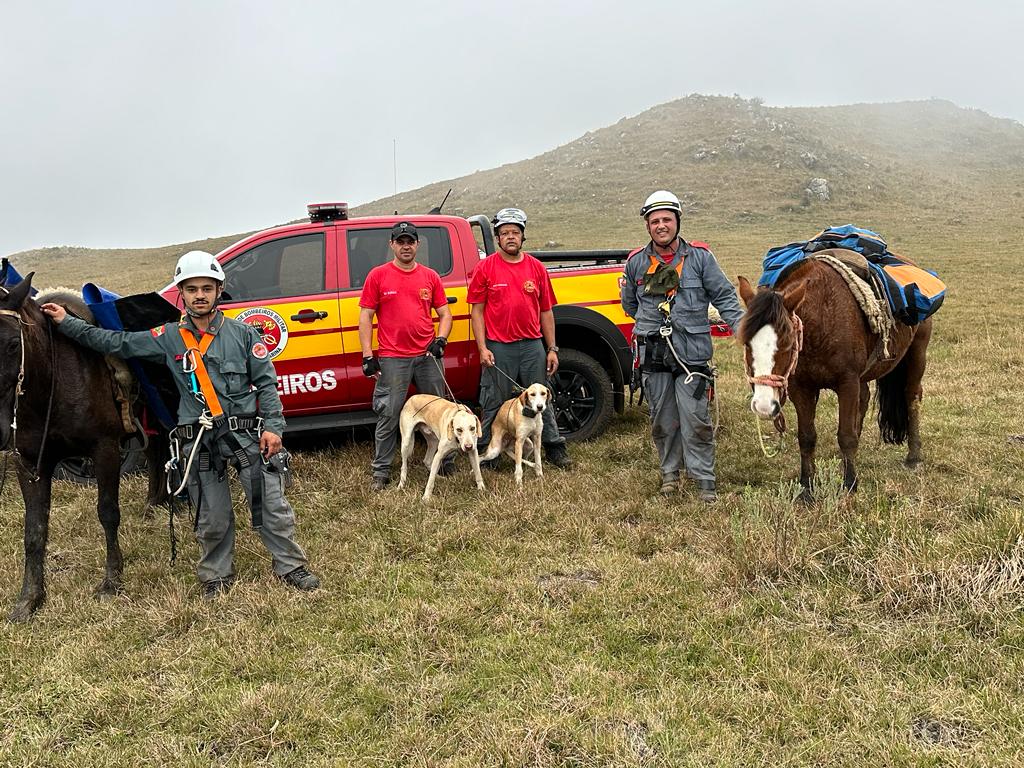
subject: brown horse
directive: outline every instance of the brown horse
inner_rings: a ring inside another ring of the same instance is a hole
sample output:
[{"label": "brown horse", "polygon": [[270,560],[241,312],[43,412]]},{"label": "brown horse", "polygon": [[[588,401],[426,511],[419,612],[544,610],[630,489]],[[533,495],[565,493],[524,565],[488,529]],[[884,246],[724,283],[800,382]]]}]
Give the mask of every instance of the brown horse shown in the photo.
[{"label": "brown horse", "polygon": [[[110,597],[122,590],[123,561],[118,539],[119,511],[120,442],[126,433],[115,397],[111,372],[103,356],[77,345],[56,331],[35,300],[30,298],[32,274],[13,287],[0,289],[0,449],[14,451],[18,479],[25,504],[25,565],[22,591],[9,617],[13,621],[26,621],[45,601],[44,564],[50,514],[52,475],[57,464],[68,457],[89,456],[93,460],[98,491],[98,515],[106,537],[105,575],[95,591],[98,597]],[[154,481],[155,467],[151,467],[150,504],[159,501],[159,480]],[[60,297],[60,303],[73,304],[71,297]]]},{"label": "brown horse", "polygon": [[811,497],[816,441],[815,414],[820,391],[827,388],[838,394],[838,441],[843,461],[845,489],[853,492],[858,484],[855,461],[863,423],[870,399],[868,383],[877,380],[878,420],[883,442],[898,444],[909,442],[905,465],[913,469],[921,462],[919,419],[927,349],[932,329],[931,317],[913,327],[897,323],[889,334],[888,355],[884,355],[879,335],[872,332],[864,314],[843,277],[830,266],[818,260],[807,260],[793,269],[772,289],[762,288],[756,292],[744,277],[739,277],[739,293],[748,309],[737,335],[744,348],[748,379],[753,387],[752,410],[762,418],[775,419],[778,430],[783,431],[782,407],[788,395],[795,407],[801,460],[800,481],[805,501]]}]

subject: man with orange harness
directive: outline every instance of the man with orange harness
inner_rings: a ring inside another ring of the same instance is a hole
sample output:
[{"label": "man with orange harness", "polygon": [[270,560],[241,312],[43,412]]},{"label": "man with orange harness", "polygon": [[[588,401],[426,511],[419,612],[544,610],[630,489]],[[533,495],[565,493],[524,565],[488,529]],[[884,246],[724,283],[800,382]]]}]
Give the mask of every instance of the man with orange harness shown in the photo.
[{"label": "man with orange harness", "polygon": [[190,498],[196,509],[195,528],[201,551],[196,571],[206,599],[228,590],[235,577],[233,561],[235,525],[226,473],[228,464],[236,468],[251,508],[253,525],[273,559],[274,573],[287,584],[304,592],[319,588],[319,578],[308,570],[306,554],[295,540],[295,513],[284,496],[284,477],[288,469],[281,439],[285,426],[275,371],[256,329],[222,314],[216,307],[224,288],[225,274],[212,254],[191,250],[178,260],[174,278],[187,312],[180,321],[142,332],[105,331],[69,315],[56,303],[41,306],[65,335],[94,350],[124,358],[135,357],[168,364],[179,393],[178,427],[172,431],[172,454],[181,458]]},{"label": "man with orange harness", "polygon": [[713,351],[708,316],[709,303],[715,305],[725,321],[735,328],[743,315],[734,286],[726,278],[706,243],[685,240],[680,237],[681,201],[669,191],[659,190],[649,196],[640,211],[652,240],[629,256],[621,283],[621,303],[625,313],[636,320],[633,333],[636,360],[639,364],[644,392],[649,404],[653,439],[659,455],[661,474],[660,492],[665,496],[677,493],[682,468],[698,485],[700,499],[709,503],[716,500],[714,436],[709,407],[714,395],[714,375],[710,363]]}]

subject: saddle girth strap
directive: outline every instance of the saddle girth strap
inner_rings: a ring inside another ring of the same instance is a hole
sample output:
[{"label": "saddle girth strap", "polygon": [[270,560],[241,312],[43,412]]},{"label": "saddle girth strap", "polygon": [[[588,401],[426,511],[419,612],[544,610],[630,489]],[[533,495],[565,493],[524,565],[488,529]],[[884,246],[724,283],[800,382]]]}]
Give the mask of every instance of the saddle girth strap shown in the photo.
[{"label": "saddle girth strap", "polygon": [[179,325],[179,333],[186,347],[186,355],[193,357],[190,361],[194,367],[193,373],[196,377],[201,393],[211,414],[215,419],[219,419],[224,413],[205,365],[203,357],[215,338],[214,334],[204,334],[201,341],[197,341],[193,333],[183,325]]}]

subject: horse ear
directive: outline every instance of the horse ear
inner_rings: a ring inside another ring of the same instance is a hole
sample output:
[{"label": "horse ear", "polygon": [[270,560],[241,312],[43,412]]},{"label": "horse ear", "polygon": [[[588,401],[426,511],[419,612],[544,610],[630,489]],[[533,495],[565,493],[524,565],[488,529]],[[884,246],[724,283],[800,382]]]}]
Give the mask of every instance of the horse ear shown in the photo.
[{"label": "horse ear", "polygon": [[806,282],[805,282],[782,294],[783,302],[786,310],[792,313],[797,305],[798,306],[804,298],[806,290]]},{"label": "horse ear", "polygon": [[31,272],[24,279],[12,287],[7,289],[8,292],[1,302],[8,308],[13,309],[20,309],[24,303],[25,299],[30,295],[32,287],[31,283],[35,272]]},{"label": "horse ear", "polygon": [[739,295],[745,307],[749,308],[751,302],[755,296],[755,292],[748,280],[743,276],[737,276]]}]

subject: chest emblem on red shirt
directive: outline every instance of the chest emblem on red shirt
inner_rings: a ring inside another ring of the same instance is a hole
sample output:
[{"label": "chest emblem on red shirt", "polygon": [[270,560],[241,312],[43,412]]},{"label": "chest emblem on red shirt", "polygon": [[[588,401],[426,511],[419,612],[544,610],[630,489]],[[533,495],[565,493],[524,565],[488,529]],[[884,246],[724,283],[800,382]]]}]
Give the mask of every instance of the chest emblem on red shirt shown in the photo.
[{"label": "chest emblem on red shirt", "polygon": [[164,334],[165,330],[164,326],[159,326],[161,327],[151,329],[151,334],[154,338],[158,338]]},{"label": "chest emblem on red shirt", "polygon": [[536,290],[536,284],[531,280],[526,280],[523,284],[523,288],[526,293],[534,293]]},{"label": "chest emblem on red shirt", "polygon": [[[256,328],[260,336],[260,340],[264,346],[270,359],[274,359],[284,351],[288,340],[288,328],[283,318],[277,312],[265,307],[253,307],[244,310],[235,317],[237,319]],[[252,353],[255,355],[255,348]]]},{"label": "chest emblem on red shirt", "polygon": [[265,359],[269,354],[267,347],[260,341],[253,345],[251,352],[253,356],[258,359]]},{"label": "chest emblem on red shirt", "polygon": [[419,289],[419,296],[421,300],[428,301],[430,298],[430,292],[429,288],[424,287]]}]

